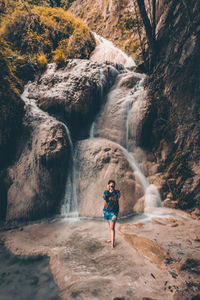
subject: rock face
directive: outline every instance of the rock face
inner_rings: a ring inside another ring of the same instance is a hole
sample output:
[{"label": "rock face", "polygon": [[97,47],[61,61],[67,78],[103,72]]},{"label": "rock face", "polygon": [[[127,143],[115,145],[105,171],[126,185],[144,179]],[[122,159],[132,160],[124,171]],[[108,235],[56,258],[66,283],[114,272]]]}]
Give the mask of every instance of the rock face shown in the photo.
[{"label": "rock face", "polygon": [[59,204],[62,194],[63,194],[67,170],[67,162],[70,151],[70,146],[66,130],[63,124],[50,117],[44,113],[33,112],[33,108],[30,106],[27,110],[26,119],[25,140],[21,141],[23,144],[21,151],[15,163],[7,169],[7,173],[8,187],[6,221],[25,220],[39,219],[58,212]]},{"label": "rock face", "polygon": [[19,81],[16,77],[13,72],[14,68],[13,69],[8,59],[8,47],[6,43],[0,38],[0,70],[1,68],[0,77],[0,220],[5,218],[6,206],[6,188],[4,180],[7,166],[14,159],[15,155],[17,137],[19,136],[20,131],[22,127],[22,121],[24,114],[24,103],[20,98],[20,94],[19,89],[22,87]]},{"label": "rock face", "polygon": [[97,112],[100,106],[103,96],[113,83],[118,73],[117,69],[111,64],[100,64],[84,60],[73,59],[75,60],[68,60],[65,67],[62,69],[56,69],[56,64],[50,64],[46,72],[41,76],[40,80],[33,83],[30,87],[29,92],[29,96],[37,101],[39,107],[44,110],[64,119],[71,129],[72,134],[80,136],[82,135],[82,128],[89,125]]},{"label": "rock face", "polygon": [[107,183],[110,178],[116,181],[116,189],[119,189],[121,193],[121,197],[119,202],[120,210],[119,216],[125,216],[133,213],[133,208],[137,201],[143,194],[143,190],[128,161],[119,145],[106,139],[97,138],[95,139],[87,139],[78,143],[78,153],[76,163],[78,168],[79,178],[79,187],[78,194],[80,215],[94,217],[101,217],[104,201],[102,197],[104,189],[107,189]]},{"label": "rock face", "polygon": [[154,152],[160,170],[166,178],[167,184],[163,191],[164,199],[170,191],[173,196],[171,200],[178,200],[178,206],[185,209],[199,207],[199,184],[200,180],[199,165],[199,147],[197,146],[199,142],[200,122],[199,123],[200,80],[199,73],[200,69],[199,52],[200,47],[199,32],[200,3],[195,1],[185,2],[180,2],[168,1],[168,7],[164,2],[158,6],[159,16],[157,27],[157,47],[158,45],[155,67],[152,74],[147,82],[149,98],[149,108],[143,122],[141,138],[141,145],[149,149]]},{"label": "rock face", "polygon": [[117,69],[124,68],[113,64],[100,64],[83,60],[69,60],[64,69],[57,69],[55,64],[49,65],[46,71],[39,80],[29,84],[22,95],[25,105],[26,114],[23,123],[23,129],[21,137],[18,142],[17,149],[16,160],[9,166],[5,180],[5,195],[4,203],[5,205],[3,218],[7,221],[39,219],[59,212],[61,201],[64,195],[68,165],[69,156],[72,150],[72,144],[68,129],[65,124],[46,113],[45,110],[51,113],[59,119],[68,124],[73,137],[81,136],[85,134],[89,135],[89,126],[103,99],[103,96],[113,83],[118,73]]}]

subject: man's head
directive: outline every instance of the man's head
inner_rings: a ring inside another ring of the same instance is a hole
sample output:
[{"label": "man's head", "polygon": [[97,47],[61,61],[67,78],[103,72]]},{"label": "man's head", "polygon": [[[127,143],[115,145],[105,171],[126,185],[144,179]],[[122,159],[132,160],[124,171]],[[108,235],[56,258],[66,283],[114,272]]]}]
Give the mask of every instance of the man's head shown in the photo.
[{"label": "man's head", "polygon": [[115,188],[115,181],[113,180],[109,180],[108,183],[109,191],[113,191]]}]

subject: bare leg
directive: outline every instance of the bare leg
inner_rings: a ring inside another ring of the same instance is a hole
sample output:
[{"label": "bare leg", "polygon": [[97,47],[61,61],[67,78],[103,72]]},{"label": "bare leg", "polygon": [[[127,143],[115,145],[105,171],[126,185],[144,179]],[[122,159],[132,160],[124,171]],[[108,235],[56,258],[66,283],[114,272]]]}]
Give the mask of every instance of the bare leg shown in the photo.
[{"label": "bare leg", "polygon": [[111,221],[110,222],[109,226],[110,225],[111,242],[111,248],[114,249],[115,243],[115,222]]},{"label": "bare leg", "polygon": [[[108,225],[109,227],[109,231],[110,229],[110,221],[107,220]],[[112,240],[107,240],[108,243],[112,242],[110,241]]]}]

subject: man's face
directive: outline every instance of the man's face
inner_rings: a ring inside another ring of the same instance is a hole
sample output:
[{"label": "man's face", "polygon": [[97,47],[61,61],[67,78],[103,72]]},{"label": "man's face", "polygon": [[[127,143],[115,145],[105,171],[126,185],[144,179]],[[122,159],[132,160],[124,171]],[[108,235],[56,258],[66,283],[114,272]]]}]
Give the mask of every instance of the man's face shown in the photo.
[{"label": "man's face", "polygon": [[113,191],[115,187],[114,183],[111,182],[108,186],[109,187],[109,191],[112,192]]}]

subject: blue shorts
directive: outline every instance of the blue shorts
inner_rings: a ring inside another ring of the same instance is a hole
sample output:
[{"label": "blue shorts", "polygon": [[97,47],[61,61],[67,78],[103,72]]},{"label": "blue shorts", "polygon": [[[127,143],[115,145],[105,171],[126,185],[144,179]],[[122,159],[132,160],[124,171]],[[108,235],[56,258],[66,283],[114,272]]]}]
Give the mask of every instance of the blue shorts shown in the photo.
[{"label": "blue shorts", "polygon": [[104,220],[107,220],[115,222],[117,221],[117,217],[118,215],[116,213],[112,212],[103,211],[104,217],[103,216]]}]

